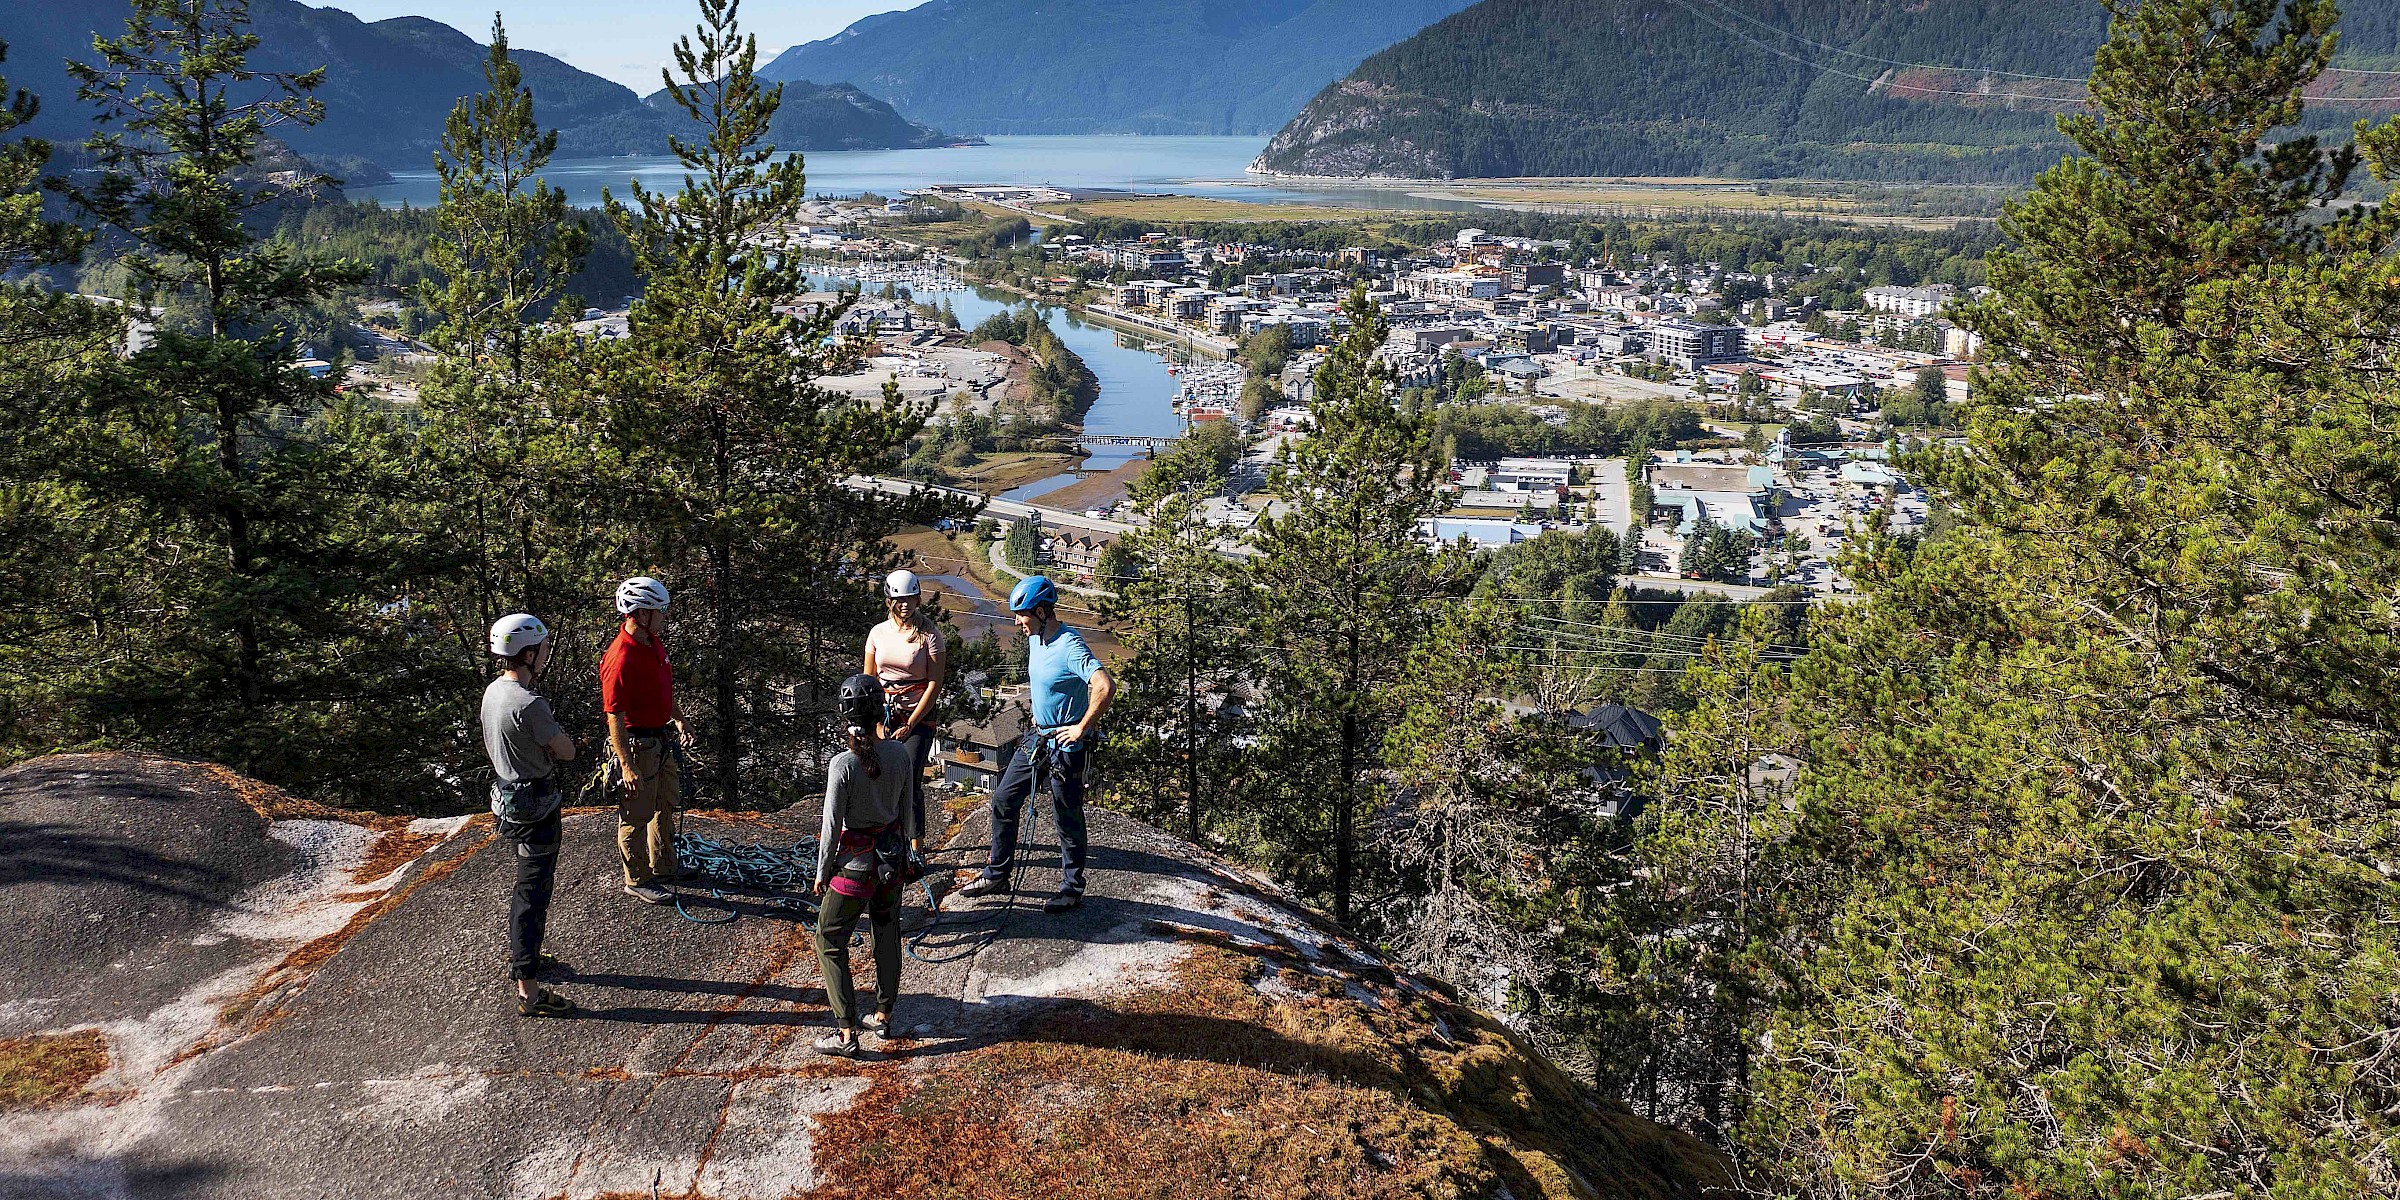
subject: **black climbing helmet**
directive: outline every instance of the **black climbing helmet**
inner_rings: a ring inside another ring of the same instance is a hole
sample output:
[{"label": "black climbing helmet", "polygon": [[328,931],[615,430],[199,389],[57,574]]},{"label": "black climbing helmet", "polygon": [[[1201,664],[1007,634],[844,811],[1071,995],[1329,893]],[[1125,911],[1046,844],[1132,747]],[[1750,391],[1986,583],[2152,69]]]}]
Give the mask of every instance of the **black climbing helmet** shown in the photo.
[{"label": "black climbing helmet", "polygon": [[838,696],[838,710],[846,726],[872,729],[880,720],[883,714],[884,695],[880,682],[873,676],[860,673],[848,677],[841,685]]}]

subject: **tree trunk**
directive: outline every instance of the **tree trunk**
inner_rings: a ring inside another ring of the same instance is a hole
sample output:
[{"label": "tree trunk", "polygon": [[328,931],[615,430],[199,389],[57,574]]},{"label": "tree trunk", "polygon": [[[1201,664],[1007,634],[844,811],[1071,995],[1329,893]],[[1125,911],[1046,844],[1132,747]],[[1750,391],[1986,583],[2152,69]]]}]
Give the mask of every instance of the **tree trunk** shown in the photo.
[{"label": "tree trunk", "polygon": [[719,533],[710,549],[717,580],[714,613],[715,664],[714,683],[717,734],[716,771],[720,789],[720,804],[728,809],[736,807],[740,799],[738,763],[739,731],[739,701],[734,640],[735,598],[732,582],[730,534]]},{"label": "tree trunk", "polygon": [[262,651],[253,598],[247,594],[256,567],[247,511],[233,494],[243,474],[239,443],[239,419],[226,396],[219,395],[217,407],[217,457],[229,494],[219,508],[226,525],[229,565],[235,586],[243,590],[233,625],[237,642],[236,685],[240,701],[245,708],[259,708],[264,702]]},{"label": "tree trunk", "polygon": [[730,459],[729,434],[721,412],[714,420],[714,468],[717,493],[711,542],[712,566],[716,580],[714,616],[716,726],[718,747],[716,768],[722,806],[731,810],[740,803],[739,776],[740,714],[735,644],[737,589],[734,573],[732,534],[728,511]]},{"label": "tree trunk", "polygon": [[1184,609],[1186,681],[1185,692],[1185,781],[1187,793],[1187,838],[1196,846],[1201,842],[1200,793],[1198,758],[1196,645],[1198,640],[1191,591],[1193,581],[1186,579]]},{"label": "tree trunk", "polygon": [[1355,762],[1358,727],[1355,713],[1345,709],[1343,716],[1338,770],[1341,788],[1336,815],[1336,850],[1334,889],[1335,920],[1339,924],[1347,928],[1350,923],[1352,881],[1352,849],[1355,796]]}]

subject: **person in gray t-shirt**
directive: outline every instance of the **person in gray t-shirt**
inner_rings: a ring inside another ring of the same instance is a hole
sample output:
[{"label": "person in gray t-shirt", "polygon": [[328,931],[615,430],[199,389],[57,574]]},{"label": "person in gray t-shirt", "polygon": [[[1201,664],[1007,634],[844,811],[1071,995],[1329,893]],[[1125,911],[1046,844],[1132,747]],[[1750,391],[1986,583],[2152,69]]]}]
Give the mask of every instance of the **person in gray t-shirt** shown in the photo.
[{"label": "person in gray t-shirt", "polygon": [[480,725],[495,777],[491,800],[501,836],[513,847],[517,868],[509,915],[510,970],[521,1016],[565,1016],[576,1010],[572,1000],[534,984],[537,974],[572,970],[541,950],[563,832],[559,795],[552,779],[556,762],[574,760],[577,747],[559,725],[549,705],[531,686],[548,664],[551,650],[548,631],[538,617],[516,613],[494,623],[488,648],[503,671],[484,692]]},{"label": "person in gray t-shirt", "polygon": [[496,677],[486,688],[480,713],[484,745],[498,780],[505,785],[551,778],[556,766],[549,747],[565,735],[547,700],[511,673]]}]

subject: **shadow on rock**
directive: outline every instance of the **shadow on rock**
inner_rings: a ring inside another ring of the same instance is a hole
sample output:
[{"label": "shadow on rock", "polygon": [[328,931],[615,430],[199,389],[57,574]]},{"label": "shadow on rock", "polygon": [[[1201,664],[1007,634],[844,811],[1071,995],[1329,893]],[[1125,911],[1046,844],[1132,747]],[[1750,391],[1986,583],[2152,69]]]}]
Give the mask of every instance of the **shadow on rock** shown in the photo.
[{"label": "shadow on rock", "polygon": [[118,836],[95,834],[59,824],[0,821],[0,887],[32,882],[66,885],[112,884],[147,893],[170,896],[218,907],[229,878],[226,873],[199,863],[158,854]]}]

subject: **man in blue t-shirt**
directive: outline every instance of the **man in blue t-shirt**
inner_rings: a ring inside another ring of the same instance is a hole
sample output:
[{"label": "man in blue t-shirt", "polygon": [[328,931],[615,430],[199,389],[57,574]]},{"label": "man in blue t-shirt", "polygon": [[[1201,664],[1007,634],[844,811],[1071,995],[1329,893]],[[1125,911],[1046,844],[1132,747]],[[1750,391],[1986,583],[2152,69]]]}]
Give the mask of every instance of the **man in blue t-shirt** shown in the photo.
[{"label": "man in blue t-shirt", "polygon": [[1022,809],[1039,781],[1048,786],[1061,843],[1061,889],[1044,904],[1047,912],[1062,913],[1081,905],[1088,842],[1083,806],[1086,773],[1094,736],[1092,730],[1113,697],[1114,682],[1078,633],[1065,627],[1056,616],[1057,587],[1044,576],[1023,579],[1008,602],[1016,624],[1026,637],[1033,726],[1004,770],[991,800],[992,844],[990,861],[980,877],[961,890],[961,895],[978,896],[1009,888]]}]

